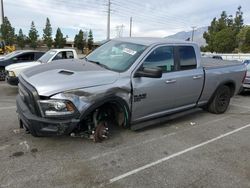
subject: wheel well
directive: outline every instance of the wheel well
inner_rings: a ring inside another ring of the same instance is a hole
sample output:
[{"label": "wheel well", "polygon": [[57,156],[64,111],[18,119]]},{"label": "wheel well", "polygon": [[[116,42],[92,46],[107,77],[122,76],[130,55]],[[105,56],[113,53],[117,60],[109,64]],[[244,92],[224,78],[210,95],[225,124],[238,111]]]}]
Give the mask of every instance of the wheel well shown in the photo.
[{"label": "wheel well", "polygon": [[234,95],[235,91],[235,84],[232,82],[228,82],[224,84],[224,85],[229,87],[230,88],[231,96],[232,97]]},{"label": "wheel well", "polygon": [[113,117],[118,126],[123,127],[128,127],[129,125],[129,117],[128,108],[123,104],[117,101],[109,101],[96,108],[99,109],[100,109],[104,111],[109,110],[113,111],[112,112]]},{"label": "wheel well", "polygon": [[127,128],[130,126],[130,113],[129,108],[126,102],[119,98],[115,97],[104,100],[101,100],[97,102],[87,110],[82,115],[80,126],[84,129],[84,127],[89,129],[95,127],[98,122],[104,119],[111,121],[115,124],[122,127]]}]

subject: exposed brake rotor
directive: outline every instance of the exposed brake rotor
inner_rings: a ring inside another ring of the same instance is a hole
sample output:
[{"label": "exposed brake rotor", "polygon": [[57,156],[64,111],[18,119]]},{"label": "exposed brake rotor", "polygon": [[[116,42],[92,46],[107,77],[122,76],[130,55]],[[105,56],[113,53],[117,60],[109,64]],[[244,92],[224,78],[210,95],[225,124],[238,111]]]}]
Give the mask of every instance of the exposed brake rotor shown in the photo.
[{"label": "exposed brake rotor", "polygon": [[95,131],[93,131],[93,136],[94,142],[102,142],[103,140],[108,138],[108,133],[109,135],[108,129],[107,122],[100,122],[96,127]]}]

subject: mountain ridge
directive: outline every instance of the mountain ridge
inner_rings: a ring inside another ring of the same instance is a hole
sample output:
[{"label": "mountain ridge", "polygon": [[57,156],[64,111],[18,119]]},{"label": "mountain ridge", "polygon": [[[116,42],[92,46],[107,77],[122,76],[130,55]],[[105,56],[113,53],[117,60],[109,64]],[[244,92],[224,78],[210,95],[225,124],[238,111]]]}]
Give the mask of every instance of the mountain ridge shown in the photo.
[{"label": "mountain ridge", "polygon": [[[200,27],[195,30],[194,35],[194,39],[193,41],[197,43],[200,46],[205,46],[206,44],[206,42],[204,38],[203,37],[203,33],[207,31],[208,31],[208,26],[203,26],[205,27]],[[167,36],[164,38],[172,39],[183,40],[187,40],[189,37],[191,40],[192,36],[192,30],[188,31],[182,31],[172,35]]]}]

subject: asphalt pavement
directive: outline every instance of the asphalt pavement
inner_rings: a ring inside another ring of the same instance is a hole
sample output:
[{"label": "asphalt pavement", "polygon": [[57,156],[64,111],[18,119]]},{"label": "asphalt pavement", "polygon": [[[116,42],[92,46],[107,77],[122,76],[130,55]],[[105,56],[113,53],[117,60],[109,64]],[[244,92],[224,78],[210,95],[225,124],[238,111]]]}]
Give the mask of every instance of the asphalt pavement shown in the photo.
[{"label": "asphalt pavement", "polygon": [[90,140],[79,138],[73,138],[68,136],[35,138],[19,128],[16,112],[15,99],[17,88],[8,86],[5,82],[0,84],[0,187],[37,187],[106,187],[134,187],[138,188],[153,187],[223,187],[228,188],[243,187],[250,188],[250,93],[233,97],[230,106],[226,114],[216,115],[200,110],[194,113],[168,122],[164,124],[152,126],[136,132],[129,130],[117,130],[111,138],[101,143],[94,143]]}]

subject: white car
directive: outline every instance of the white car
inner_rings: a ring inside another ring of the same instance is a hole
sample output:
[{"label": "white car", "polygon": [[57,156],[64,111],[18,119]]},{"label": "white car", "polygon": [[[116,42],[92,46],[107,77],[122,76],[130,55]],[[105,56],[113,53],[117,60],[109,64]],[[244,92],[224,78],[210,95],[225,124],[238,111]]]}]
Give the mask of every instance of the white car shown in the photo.
[{"label": "white car", "polygon": [[45,63],[49,63],[55,60],[66,59],[77,59],[77,54],[75,50],[73,49],[51,49],[38,59],[37,61],[20,63],[13,64],[5,67],[6,73],[6,78],[7,82],[11,85],[18,85],[18,77],[20,73],[29,68]]}]

